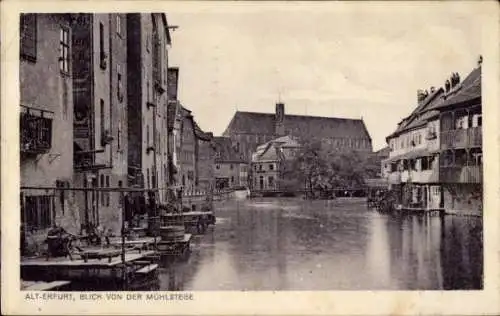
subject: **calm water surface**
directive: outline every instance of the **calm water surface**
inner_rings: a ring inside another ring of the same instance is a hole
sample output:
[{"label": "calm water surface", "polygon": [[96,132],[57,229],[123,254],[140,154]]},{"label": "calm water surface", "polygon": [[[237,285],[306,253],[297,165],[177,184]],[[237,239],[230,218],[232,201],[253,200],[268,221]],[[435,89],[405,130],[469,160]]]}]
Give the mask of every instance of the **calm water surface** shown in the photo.
[{"label": "calm water surface", "polygon": [[186,261],[163,264],[160,270],[159,289],[164,290],[397,290],[481,289],[483,268],[482,261],[482,222],[480,218],[460,216],[393,216],[366,209],[364,200],[307,201],[299,199],[273,199],[272,198],[221,202],[216,208],[217,224],[203,235],[194,237],[191,254]]}]

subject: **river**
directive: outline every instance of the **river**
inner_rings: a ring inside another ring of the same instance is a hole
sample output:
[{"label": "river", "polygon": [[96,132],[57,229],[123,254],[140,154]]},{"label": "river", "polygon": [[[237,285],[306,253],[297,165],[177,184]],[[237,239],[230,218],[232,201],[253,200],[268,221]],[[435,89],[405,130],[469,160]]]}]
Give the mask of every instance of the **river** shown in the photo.
[{"label": "river", "polygon": [[339,199],[331,201],[312,201],[293,198],[265,198],[259,199],[225,201],[216,205],[217,223],[202,235],[193,237],[189,259],[161,264],[158,289],[163,290],[195,291],[210,290],[420,290],[481,289],[483,272],[482,221],[479,217],[448,215],[443,217],[435,216],[399,216],[383,214],[367,209],[363,199]]}]

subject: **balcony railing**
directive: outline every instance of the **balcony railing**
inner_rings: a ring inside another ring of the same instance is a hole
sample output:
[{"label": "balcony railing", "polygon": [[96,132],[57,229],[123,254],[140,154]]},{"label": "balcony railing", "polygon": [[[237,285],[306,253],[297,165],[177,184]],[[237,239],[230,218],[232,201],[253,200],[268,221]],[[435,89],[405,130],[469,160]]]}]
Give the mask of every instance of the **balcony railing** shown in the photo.
[{"label": "balcony railing", "polygon": [[445,183],[483,183],[483,173],[482,166],[448,166],[446,167],[440,167],[440,182]]},{"label": "balcony railing", "polygon": [[475,127],[473,128],[452,130],[441,132],[441,149],[463,148],[478,147],[482,147],[482,127]]},{"label": "balcony railing", "polygon": [[54,113],[41,110],[35,110],[40,113],[40,116],[32,114],[29,110],[26,112],[22,112],[20,119],[20,152],[27,154],[40,154],[46,152],[51,149],[52,133],[52,118],[46,116],[47,114],[52,115]]},{"label": "balcony railing", "polygon": [[101,169],[106,168],[106,164],[96,164],[95,161],[95,157],[97,153],[101,153],[105,151],[103,150],[96,150],[92,151],[75,151],[74,154],[74,169],[77,171],[87,171]]}]

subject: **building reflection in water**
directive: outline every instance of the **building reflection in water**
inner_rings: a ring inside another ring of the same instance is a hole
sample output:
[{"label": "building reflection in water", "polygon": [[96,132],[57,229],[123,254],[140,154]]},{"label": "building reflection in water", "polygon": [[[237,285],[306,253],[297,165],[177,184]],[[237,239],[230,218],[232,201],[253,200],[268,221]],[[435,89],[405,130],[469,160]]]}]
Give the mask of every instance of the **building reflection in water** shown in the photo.
[{"label": "building reflection in water", "polygon": [[388,224],[389,218],[385,216],[374,212],[370,214],[371,216],[371,227],[367,250],[367,262],[368,272],[370,273],[370,277],[372,288],[383,289],[392,289],[391,264],[391,254],[389,242]]},{"label": "building reflection in water", "polygon": [[[482,245],[482,226],[481,219],[472,217],[413,215],[408,216],[387,216],[387,235],[382,228],[384,220],[374,215],[372,225],[371,249],[377,249],[380,255],[379,259],[373,254],[369,256],[371,270],[375,275],[378,271],[381,280],[386,280],[388,270],[384,270],[382,262],[386,262],[389,267],[392,281],[397,283],[397,288],[410,290],[469,289],[482,289],[482,269],[483,264]],[[386,252],[390,253],[388,261]],[[388,245],[383,247],[386,240]]]},{"label": "building reflection in water", "polygon": [[165,290],[397,290],[481,289],[483,272],[482,227],[481,218],[454,216],[401,216],[380,214],[368,209],[362,204],[346,201],[323,202],[319,201],[298,201],[293,199],[271,200],[263,199],[225,205],[218,209],[216,226],[210,229],[202,236],[196,236],[192,244],[192,252],[187,262],[162,263],[160,273],[160,289]]}]

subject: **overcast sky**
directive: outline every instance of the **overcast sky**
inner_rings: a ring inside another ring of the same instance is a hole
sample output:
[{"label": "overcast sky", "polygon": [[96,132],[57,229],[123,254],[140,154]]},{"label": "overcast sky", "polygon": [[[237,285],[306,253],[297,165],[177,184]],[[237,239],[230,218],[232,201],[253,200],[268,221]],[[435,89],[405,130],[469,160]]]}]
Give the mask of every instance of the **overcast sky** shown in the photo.
[{"label": "overcast sky", "polygon": [[364,119],[376,150],[385,146],[385,137],[395,129],[397,123],[416,106],[416,89],[442,86],[451,72],[459,72],[463,79],[475,66],[482,48],[481,12],[471,7],[470,3],[400,4],[362,2],[354,4],[316,2],[308,5],[293,4],[257,5],[234,3],[223,6],[205,6],[196,12],[186,7],[167,8],[168,24],[180,26],[172,35],[173,40],[170,56],[170,65],[180,67],[179,98],[186,107],[192,110],[197,121],[203,129],[218,135],[223,132],[236,110],[263,112],[273,112],[280,94],[287,114],[302,114]]}]

